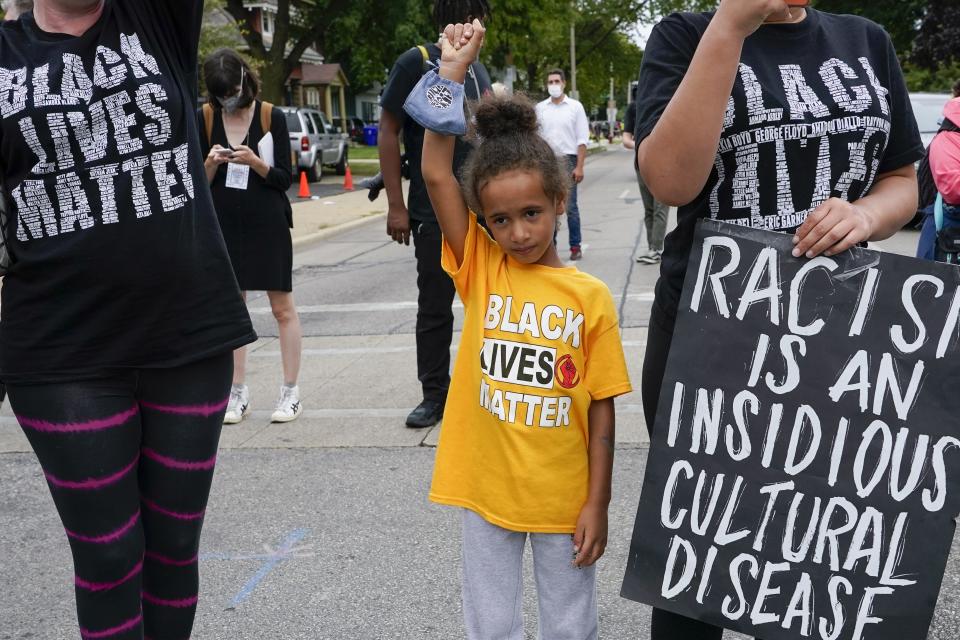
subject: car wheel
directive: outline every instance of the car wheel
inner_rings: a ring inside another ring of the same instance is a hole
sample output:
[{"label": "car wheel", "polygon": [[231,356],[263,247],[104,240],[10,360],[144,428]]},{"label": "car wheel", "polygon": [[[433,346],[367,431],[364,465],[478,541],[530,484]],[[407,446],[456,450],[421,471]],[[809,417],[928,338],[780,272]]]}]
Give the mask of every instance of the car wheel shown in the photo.
[{"label": "car wheel", "polygon": [[314,163],[308,171],[308,180],[311,182],[318,182],[322,179],[323,175],[322,157],[320,152],[316,152]]},{"label": "car wheel", "polygon": [[348,162],[348,148],[344,146],[341,156],[340,160],[335,166],[336,174],[339,176],[345,176]]}]

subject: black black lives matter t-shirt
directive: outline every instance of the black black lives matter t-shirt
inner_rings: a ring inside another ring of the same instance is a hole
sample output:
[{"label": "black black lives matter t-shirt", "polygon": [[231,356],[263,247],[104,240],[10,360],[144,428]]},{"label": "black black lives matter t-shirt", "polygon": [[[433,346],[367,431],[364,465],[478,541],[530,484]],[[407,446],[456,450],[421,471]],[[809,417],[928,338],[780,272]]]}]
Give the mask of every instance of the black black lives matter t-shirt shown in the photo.
[{"label": "black black lives matter t-shirt", "polygon": [[[410,185],[407,206],[411,219],[423,222],[437,221],[423,178],[421,165],[424,129],[411,118],[406,117],[403,107],[407,97],[420,80],[426,67],[422,54],[418,48],[412,48],[399,57],[392,69],[381,97],[381,106],[394,115],[403,118],[403,136],[404,146],[410,165]],[[476,101],[491,90],[491,82],[488,72],[481,63],[473,63],[464,82],[466,100]],[[462,138],[458,138],[455,145],[454,158],[454,174],[458,175],[472,148],[470,144]],[[439,61],[441,50],[435,43],[426,47],[431,61],[435,64]]]},{"label": "black black lives matter t-shirt", "polygon": [[16,260],[3,284],[0,311],[0,379],[9,382],[44,382],[100,375],[120,368],[177,366],[238,347],[256,338],[229,262],[206,182],[195,115],[197,48],[204,3],[191,0],[106,0],[101,18],[82,37],[43,33],[29,16],[0,27],[0,171],[13,208],[4,232]]},{"label": "black black lives matter t-shirt", "polygon": [[[923,148],[898,61],[890,39],[880,26],[861,17],[826,14],[808,8],[806,20],[795,24],[766,24],[745,40],[736,81],[727,108],[714,168],[704,189],[695,200],[678,210],[678,227],[667,236],[656,297],[658,306],[671,321],[677,311],[697,219],[707,217],[761,229],[793,232],[818,205],[835,196],[852,202],[866,195],[879,174],[909,165],[923,156]],[[683,78],[701,38],[712,17],[713,13],[671,14],[655,27],[647,44],[641,68],[635,133],[638,144],[652,131]]]}]

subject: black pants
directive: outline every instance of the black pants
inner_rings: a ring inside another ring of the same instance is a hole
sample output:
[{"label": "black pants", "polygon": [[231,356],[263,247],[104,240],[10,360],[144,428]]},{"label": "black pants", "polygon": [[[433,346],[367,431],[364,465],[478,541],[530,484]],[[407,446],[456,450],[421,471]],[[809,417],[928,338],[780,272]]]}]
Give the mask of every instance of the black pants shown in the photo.
[{"label": "black pants", "polygon": [[[671,341],[673,336],[673,324],[663,311],[654,303],[648,330],[648,336],[642,373],[641,393],[646,423],[652,442],[654,422]],[[651,631],[651,640],[721,640],[724,629],[661,609],[654,608],[652,612]]]},{"label": "black pants", "polygon": [[417,266],[418,306],[416,334],[418,377],[421,383],[424,399],[444,403],[450,383],[450,348],[453,330],[453,318],[452,306],[455,290],[452,279],[443,271],[440,261],[442,241],[441,231],[437,223],[412,221]]},{"label": "black pants", "polygon": [[70,545],[74,561],[76,602],[81,638],[119,640],[182,640],[190,637],[197,603],[199,539],[214,470],[220,432],[232,376],[232,354],[228,352],[203,361],[171,369],[140,369],[92,380],[40,385],[7,385],[11,406],[41,465]]}]

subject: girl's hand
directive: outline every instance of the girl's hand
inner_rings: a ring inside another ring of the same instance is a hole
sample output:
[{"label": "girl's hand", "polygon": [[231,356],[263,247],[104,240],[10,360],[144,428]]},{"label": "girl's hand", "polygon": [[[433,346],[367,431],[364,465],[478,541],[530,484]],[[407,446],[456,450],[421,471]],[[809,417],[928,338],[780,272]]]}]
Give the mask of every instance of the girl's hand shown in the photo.
[{"label": "girl's hand", "polygon": [[478,59],[485,35],[485,29],[480,20],[476,19],[470,24],[451,24],[447,25],[441,38],[441,62],[458,64],[466,67]]},{"label": "girl's hand", "polygon": [[608,531],[608,515],[606,506],[591,502],[587,502],[581,510],[576,526],[576,532],[573,540],[575,554],[573,564],[579,568],[591,566],[603,555],[607,543]]},{"label": "girl's hand", "polygon": [[793,239],[795,246],[792,253],[794,257],[804,256],[812,258],[822,254],[826,256],[833,256],[869,239],[873,235],[874,221],[869,212],[864,208],[838,198],[830,198],[808,215],[805,221],[797,230]]},{"label": "girl's hand", "polygon": [[254,153],[252,149],[245,145],[238,145],[234,150],[233,154],[229,157],[229,161],[236,164],[240,164],[250,166],[253,170],[261,169],[267,165]]},{"label": "girl's hand", "polygon": [[721,26],[729,33],[739,38],[744,39],[753,33],[767,20],[786,21],[792,18],[791,9],[785,0],[721,0],[720,5],[712,22]]}]

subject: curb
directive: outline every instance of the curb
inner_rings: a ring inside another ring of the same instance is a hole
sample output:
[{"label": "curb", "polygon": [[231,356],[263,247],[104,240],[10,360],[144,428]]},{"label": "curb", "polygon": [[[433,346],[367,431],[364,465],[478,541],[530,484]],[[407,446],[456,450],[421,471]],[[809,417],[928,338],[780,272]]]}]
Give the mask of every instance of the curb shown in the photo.
[{"label": "curb", "polygon": [[[294,248],[340,233],[379,219],[385,218],[388,212],[380,212],[382,213],[371,214],[336,225],[331,226],[303,236],[293,238],[292,243]],[[599,145],[589,149],[587,159],[596,154],[608,151],[603,146]],[[330,197],[336,197],[343,194],[338,194]],[[298,203],[291,203],[295,206]]]},{"label": "curb", "polygon": [[368,215],[336,225],[331,226],[309,234],[292,239],[292,244],[294,248],[307,244],[316,240],[334,235],[382,218],[386,218],[386,212]]}]

